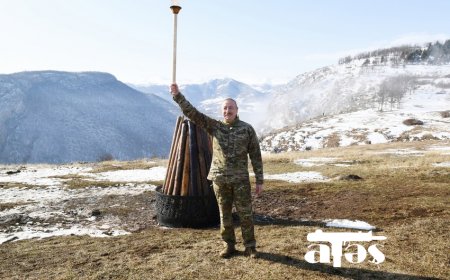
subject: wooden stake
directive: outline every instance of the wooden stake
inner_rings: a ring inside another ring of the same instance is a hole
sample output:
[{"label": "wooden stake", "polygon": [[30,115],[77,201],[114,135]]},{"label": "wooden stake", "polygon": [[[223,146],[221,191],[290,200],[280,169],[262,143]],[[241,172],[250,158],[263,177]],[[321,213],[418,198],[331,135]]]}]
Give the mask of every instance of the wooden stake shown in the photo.
[{"label": "wooden stake", "polygon": [[199,179],[199,168],[197,139],[196,126],[193,122],[189,121],[188,123],[189,127],[189,137],[190,143],[189,147],[190,151],[190,180],[189,191],[190,195],[196,196],[199,195],[199,186],[200,188]]},{"label": "wooden stake", "polygon": [[180,124],[183,118],[184,117],[178,116],[174,131],[170,150],[169,157],[165,180],[163,188],[163,193],[167,194],[168,187],[170,183],[170,179],[171,167],[173,163],[174,159],[175,150],[176,150],[177,135],[179,130]]},{"label": "wooden stake", "polygon": [[189,193],[189,167],[190,163],[189,144],[189,137],[186,137],[186,141],[184,149],[185,154],[184,156],[183,173],[181,187],[181,195],[184,196],[188,195]]},{"label": "wooden stake", "polygon": [[204,155],[205,151],[205,147],[203,141],[203,136],[204,132],[201,128],[197,126],[197,130],[196,131],[197,135],[198,153],[199,164],[200,178],[200,183],[203,195],[208,195],[209,191],[207,179],[206,164]]},{"label": "wooden stake", "polygon": [[185,155],[185,150],[188,131],[186,121],[182,123],[180,139],[177,152],[176,170],[175,179],[175,185],[176,187],[181,189],[182,180]]},{"label": "wooden stake", "polygon": [[177,153],[177,149],[180,139],[181,129],[181,125],[180,125],[177,132],[176,141],[175,141],[173,157],[171,161],[169,175],[169,181],[167,194],[170,194],[172,191],[174,186],[174,182],[176,163]]}]

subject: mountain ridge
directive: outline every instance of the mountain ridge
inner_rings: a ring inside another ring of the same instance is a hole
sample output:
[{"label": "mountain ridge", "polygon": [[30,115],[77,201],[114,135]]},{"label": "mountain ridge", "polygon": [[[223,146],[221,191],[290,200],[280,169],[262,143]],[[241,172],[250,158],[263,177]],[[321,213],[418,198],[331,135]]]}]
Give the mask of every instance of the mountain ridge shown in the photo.
[{"label": "mountain ridge", "polygon": [[103,158],[110,158],[125,160],[156,156],[165,156],[168,152],[171,136],[177,113],[176,108],[171,104],[155,96],[146,95],[127,86],[108,73],[91,72],[31,71],[4,75],[0,75],[0,103],[4,105],[0,115],[0,162],[5,163],[62,163],[78,161],[96,161]]}]

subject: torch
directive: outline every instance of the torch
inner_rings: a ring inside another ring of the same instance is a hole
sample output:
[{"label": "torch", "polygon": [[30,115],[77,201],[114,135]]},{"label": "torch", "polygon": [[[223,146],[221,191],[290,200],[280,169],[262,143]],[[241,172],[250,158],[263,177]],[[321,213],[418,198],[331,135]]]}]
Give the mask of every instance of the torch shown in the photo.
[{"label": "torch", "polygon": [[172,6],[170,6],[171,11],[172,10],[174,17],[174,22],[173,41],[173,58],[172,77],[172,83],[176,83],[176,64],[177,36],[177,16],[181,9],[181,6],[178,5],[178,1],[176,0],[172,0]]}]

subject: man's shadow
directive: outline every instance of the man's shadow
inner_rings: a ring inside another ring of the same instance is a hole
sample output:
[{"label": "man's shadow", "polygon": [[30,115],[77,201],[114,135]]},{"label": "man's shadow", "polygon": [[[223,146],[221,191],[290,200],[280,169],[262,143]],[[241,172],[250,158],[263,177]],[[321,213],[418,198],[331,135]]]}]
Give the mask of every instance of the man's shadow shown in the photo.
[{"label": "man's shadow", "polygon": [[271,262],[278,263],[285,265],[291,266],[300,269],[305,270],[314,271],[326,274],[339,276],[351,279],[359,279],[363,280],[370,279],[396,279],[413,280],[438,279],[440,278],[418,276],[388,272],[357,268],[336,268],[330,265],[320,264],[321,263],[312,264],[300,259],[293,258],[289,256],[274,253],[266,252],[258,252],[258,258]]},{"label": "man's shadow", "polygon": [[[293,226],[310,226],[325,227],[326,223],[322,221],[302,220],[283,219],[281,218],[274,218],[270,216],[264,215],[254,214],[253,219],[254,217],[254,224],[257,225],[272,225]],[[240,221],[238,215],[233,213],[233,217],[236,221]]]}]

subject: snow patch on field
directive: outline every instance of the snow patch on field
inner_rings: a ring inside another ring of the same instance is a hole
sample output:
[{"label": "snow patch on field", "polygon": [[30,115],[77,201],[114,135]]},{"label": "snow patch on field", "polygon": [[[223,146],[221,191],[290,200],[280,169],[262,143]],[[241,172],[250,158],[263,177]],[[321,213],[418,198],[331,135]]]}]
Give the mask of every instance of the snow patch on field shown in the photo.
[{"label": "snow patch on field", "polygon": [[351,166],[350,161],[340,161],[339,158],[316,157],[315,157],[311,158],[305,159],[298,159],[294,160],[294,163],[301,166],[306,167],[320,166],[325,165],[329,165],[345,167]]},{"label": "snow patch on field", "polygon": [[440,167],[450,167],[450,162],[443,162],[439,163],[434,163],[433,166]]},{"label": "snow patch on field", "polygon": [[355,221],[344,219],[335,219],[333,220],[326,220],[326,225],[327,227],[346,228],[354,229],[367,230],[373,230],[377,227],[371,225],[366,222],[358,220],[353,220]]},{"label": "snow patch on field", "polygon": [[99,181],[104,181],[104,180],[108,181],[119,182],[134,182],[157,181],[164,181],[167,168],[159,166],[148,169],[124,170],[111,171],[107,172],[91,174],[83,174],[85,175]]},{"label": "snow patch on field", "polygon": [[307,171],[309,172],[300,172],[286,173],[280,174],[264,175],[264,178],[268,180],[278,180],[285,181],[293,183],[310,182],[322,182],[327,181],[330,179],[329,178],[322,175],[320,174],[322,173],[311,171]]},{"label": "snow patch on field", "polygon": [[89,172],[92,170],[92,167],[60,166],[61,167],[45,167],[27,168],[19,167],[13,172],[18,172],[13,174],[8,175],[6,170],[12,169],[8,166],[4,166],[0,171],[0,182],[13,182],[25,184],[29,185],[42,186],[61,186],[66,179],[57,178],[59,177]]},{"label": "snow patch on field", "polygon": [[423,156],[425,152],[412,149],[387,149],[387,150],[379,152],[373,153],[376,154],[389,154],[399,156]]}]

